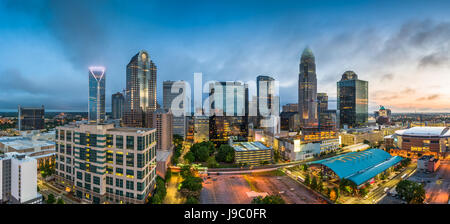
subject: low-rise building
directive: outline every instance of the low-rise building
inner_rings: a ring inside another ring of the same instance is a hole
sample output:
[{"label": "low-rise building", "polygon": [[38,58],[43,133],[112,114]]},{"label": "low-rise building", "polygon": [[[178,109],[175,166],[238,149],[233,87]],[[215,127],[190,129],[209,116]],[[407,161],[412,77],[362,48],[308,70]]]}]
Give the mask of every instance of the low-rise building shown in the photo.
[{"label": "low-rise building", "polygon": [[239,164],[258,165],[264,163],[268,163],[272,162],[273,155],[272,148],[266,146],[260,142],[240,142],[236,143],[231,143],[231,145],[235,151],[235,163]]},{"label": "low-rise building", "polygon": [[427,155],[420,157],[417,161],[417,167],[418,169],[423,171],[434,172],[438,169],[440,165],[440,161],[439,159],[429,155]]},{"label": "low-rise building", "polygon": [[0,203],[17,204],[42,204],[42,196],[37,191],[37,160],[22,153],[10,152],[0,155]]}]

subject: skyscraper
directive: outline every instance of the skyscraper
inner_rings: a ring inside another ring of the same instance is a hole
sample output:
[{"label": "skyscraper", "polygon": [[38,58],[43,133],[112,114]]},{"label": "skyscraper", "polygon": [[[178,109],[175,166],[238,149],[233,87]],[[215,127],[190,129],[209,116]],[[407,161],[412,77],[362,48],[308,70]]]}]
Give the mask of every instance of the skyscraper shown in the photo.
[{"label": "skyscraper", "polygon": [[102,123],[105,119],[105,67],[89,67],[89,91],[88,114],[88,119],[90,123]]},{"label": "skyscraper", "polygon": [[299,75],[298,88],[298,110],[300,117],[300,126],[303,128],[317,127],[318,123],[317,106],[317,86],[316,69],[315,58],[310,48],[306,47],[303,52],[301,58],[299,69],[300,71]]},{"label": "skyscraper", "polygon": [[181,135],[183,138],[186,134],[186,115],[190,108],[190,97],[189,95],[190,91],[186,82],[181,80],[182,81],[163,81],[163,109],[167,110],[172,112],[173,116],[173,134]]},{"label": "skyscraper", "polygon": [[35,130],[44,129],[45,127],[45,118],[44,120],[45,111],[44,106],[40,107],[23,107],[19,105],[18,108],[18,123],[17,121],[19,131],[28,130]]},{"label": "skyscraper", "polygon": [[328,111],[328,95],[325,93],[317,93],[318,110],[318,113],[325,112],[327,109]]},{"label": "skyscraper", "polygon": [[151,116],[151,112],[155,111],[157,107],[156,96],[156,73],[157,69],[155,64],[150,59],[149,53],[141,49],[135,56],[134,55],[127,66],[126,77],[126,103],[123,120],[123,125],[131,127],[147,127],[151,126],[151,121],[148,120]]},{"label": "skyscraper", "polygon": [[359,80],[357,75],[352,71],[346,71],[342,76],[341,80],[337,84],[337,107],[339,128],[343,128],[345,127],[350,128],[355,128],[367,125],[368,119],[368,81]]},{"label": "skyscraper", "polygon": [[119,92],[118,92],[112,95],[112,118],[115,119],[121,119],[122,117],[123,112],[124,108],[125,99],[123,94]]},{"label": "skyscraper", "polygon": [[275,79],[269,76],[257,76],[257,117],[258,119],[257,126],[266,130],[272,133],[278,133],[280,124],[279,119],[279,111],[280,107],[279,102],[279,97],[277,94],[277,87],[275,81]]}]

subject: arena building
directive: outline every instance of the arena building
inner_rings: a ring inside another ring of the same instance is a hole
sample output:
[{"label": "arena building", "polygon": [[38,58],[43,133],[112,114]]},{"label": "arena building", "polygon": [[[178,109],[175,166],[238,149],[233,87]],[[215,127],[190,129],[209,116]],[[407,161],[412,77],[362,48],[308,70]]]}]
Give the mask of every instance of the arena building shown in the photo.
[{"label": "arena building", "polygon": [[450,134],[449,127],[412,127],[412,128],[401,130],[396,131],[393,136],[394,140],[394,148],[390,150],[390,153],[394,155],[399,155],[403,157],[407,157],[416,159],[424,155],[429,155],[437,157],[435,158],[443,159],[449,157],[449,146]]}]

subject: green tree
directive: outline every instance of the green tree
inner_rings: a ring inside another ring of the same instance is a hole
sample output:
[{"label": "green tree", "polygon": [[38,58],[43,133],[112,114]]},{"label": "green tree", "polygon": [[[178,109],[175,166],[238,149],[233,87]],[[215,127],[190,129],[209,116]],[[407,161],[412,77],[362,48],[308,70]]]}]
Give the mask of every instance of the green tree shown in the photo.
[{"label": "green tree", "polygon": [[199,202],[197,198],[192,196],[188,197],[185,203],[186,204],[198,204]]},{"label": "green tree", "polygon": [[195,157],[193,153],[192,152],[188,152],[184,155],[184,159],[187,163],[191,163],[195,161]]},{"label": "green tree", "polygon": [[56,204],[65,204],[64,200],[62,198],[58,198],[56,202]]},{"label": "green tree", "polygon": [[169,182],[171,178],[172,174],[171,169],[167,169],[167,171],[165,175],[165,182]]},{"label": "green tree", "polygon": [[315,176],[313,176],[311,183],[311,188],[315,190],[317,189],[318,185],[317,184],[317,180]]},{"label": "green tree", "polygon": [[46,202],[48,204],[54,204],[56,201],[55,196],[53,194],[49,194]]},{"label": "green tree", "polygon": [[214,156],[212,156],[208,158],[207,163],[207,167],[211,168],[215,168],[218,167],[219,164],[217,162]]},{"label": "green tree", "polygon": [[304,164],[302,165],[302,169],[305,173],[308,169],[308,165]]},{"label": "green tree", "polygon": [[188,176],[187,178],[182,181],[181,189],[186,189],[190,191],[200,191],[202,188],[202,179],[198,177]]},{"label": "green tree", "polygon": [[324,188],[322,179],[321,181],[320,179],[318,182],[317,189],[319,192],[323,192]]},{"label": "green tree", "polygon": [[396,187],[396,190],[400,197],[404,198],[407,203],[412,204],[422,204],[425,199],[425,192],[424,188],[422,184],[407,180],[401,180]]},{"label": "green tree", "polygon": [[216,155],[216,160],[220,162],[232,163],[234,161],[235,153],[234,148],[228,145],[224,144],[219,147],[218,152]]},{"label": "green tree", "polygon": [[281,154],[280,154],[279,150],[274,150],[274,162],[277,163],[279,162],[281,158]]},{"label": "green tree", "polygon": [[310,175],[308,174],[306,174],[304,182],[307,186],[309,186],[311,181],[310,180]]},{"label": "green tree", "polygon": [[268,195],[263,198],[262,196],[258,196],[253,199],[251,203],[254,204],[285,204],[285,202],[280,195]]}]

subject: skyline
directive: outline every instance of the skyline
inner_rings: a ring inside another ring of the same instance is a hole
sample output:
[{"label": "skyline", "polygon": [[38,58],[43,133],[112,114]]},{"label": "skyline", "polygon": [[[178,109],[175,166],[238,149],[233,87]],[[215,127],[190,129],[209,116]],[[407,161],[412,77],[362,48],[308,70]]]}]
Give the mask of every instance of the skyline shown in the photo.
[{"label": "skyline", "polygon": [[105,65],[108,75],[106,82],[106,108],[109,113],[111,106],[111,95],[125,88],[126,66],[132,56],[141,50],[147,50],[158,68],[157,81],[157,101],[162,106],[162,83],[166,80],[185,80],[193,84],[193,72],[203,72],[204,80],[231,81],[254,81],[258,75],[268,75],[280,81],[280,105],[297,102],[298,67],[303,49],[308,45],[316,56],[318,92],[326,92],[330,100],[330,109],[336,109],[336,83],[345,71],[352,70],[362,79],[369,81],[369,114],[376,110],[380,104],[392,109],[393,113],[406,112],[450,112],[450,93],[444,88],[450,84],[449,72],[450,18],[445,13],[444,1],[435,6],[415,1],[384,2],[376,8],[372,8],[377,1],[333,3],[324,0],[314,4],[287,1],[283,5],[270,0],[256,7],[251,0],[239,5],[235,2],[157,2],[129,4],[118,1],[63,1],[31,1],[17,3],[13,1],[0,1],[0,53],[0,89],[0,111],[17,111],[17,105],[30,106],[45,105],[47,111],[87,111],[88,90],[86,72],[88,67],[94,65]]}]

